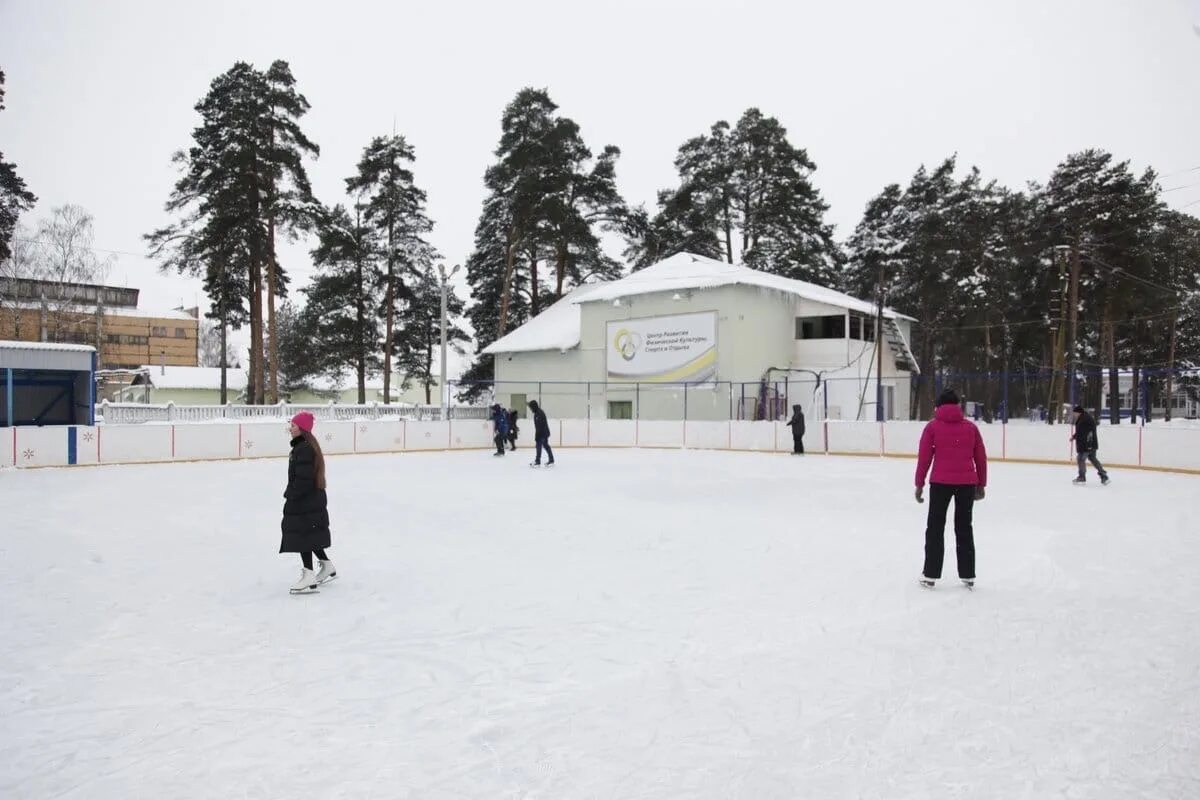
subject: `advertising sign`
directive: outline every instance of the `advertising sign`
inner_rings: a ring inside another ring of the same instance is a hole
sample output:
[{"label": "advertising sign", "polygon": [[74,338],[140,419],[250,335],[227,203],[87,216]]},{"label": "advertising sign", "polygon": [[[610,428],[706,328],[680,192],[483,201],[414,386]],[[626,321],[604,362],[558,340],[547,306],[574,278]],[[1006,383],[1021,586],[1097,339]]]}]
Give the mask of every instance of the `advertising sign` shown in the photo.
[{"label": "advertising sign", "polygon": [[701,382],[714,379],[717,367],[717,315],[715,311],[667,316],[611,321],[606,324],[606,363],[608,379],[612,381],[635,381],[652,383]]}]

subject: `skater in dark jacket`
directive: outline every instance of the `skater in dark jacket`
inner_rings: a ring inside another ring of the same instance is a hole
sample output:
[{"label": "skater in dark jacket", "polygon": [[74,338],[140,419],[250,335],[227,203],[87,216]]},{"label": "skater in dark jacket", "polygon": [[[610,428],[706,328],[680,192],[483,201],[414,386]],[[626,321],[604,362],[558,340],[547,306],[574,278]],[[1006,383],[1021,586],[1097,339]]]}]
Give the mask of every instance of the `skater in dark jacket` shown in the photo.
[{"label": "skater in dark jacket", "polygon": [[508,416],[499,403],[492,405],[491,419],[494,426],[493,436],[493,440],[497,448],[495,455],[504,455],[506,451],[505,445],[508,435]]},{"label": "skater in dark jacket", "polygon": [[793,405],[793,417],[787,424],[792,429],[792,433],[794,446],[793,454],[804,454],[804,449],[802,440],[805,433],[805,418],[800,405]]},{"label": "skater in dark jacket", "polygon": [[[289,429],[292,437],[288,471],[288,483],[284,493],[285,501],[281,525],[282,535],[280,552],[300,553],[303,566],[300,577],[290,589],[291,593],[304,593],[314,591],[320,584],[336,578],[337,572],[325,551],[331,544],[330,524],[328,515],[324,457],[320,445],[313,435],[314,417],[310,412],[301,412],[292,418]],[[314,574],[313,567],[314,553],[320,562],[320,571]]]},{"label": "skater in dark jacket", "polygon": [[507,439],[512,451],[516,451],[515,443],[519,434],[518,421],[518,415],[516,409],[510,409],[507,413],[508,428]]},{"label": "skater in dark jacket", "polygon": [[1076,447],[1077,455],[1078,476],[1072,482],[1078,484],[1086,483],[1086,465],[1089,460],[1095,467],[1100,477],[1102,485],[1107,485],[1109,481],[1108,473],[1096,456],[1098,444],[1097,426],[1094,419],[1082,407],[1077,405],[1073,408],[1074,418],[1074,432],[1071,438]]},{"label": "skater in dark jacket", "polygon": [[926,425],[921,437],[915,479],[915,498],[918,503],[924,503],[924,485],[931,466],[930,503],[927,520],[924,567],[919,582],[930,589],[941,576],[944,558],[944,532],[949,504],[954,501],[954,526],[959,577],[968,588],[973,587],[976,576],[972,517],[974,503],[984,499],[987,480],[987,460],[985,447],[978,427],[964,417],[957,394],[948,388],[938,397],[935,418]]},{"label": "skater in dark jacket", "polygon": [[547,466],[555,464],[554,455],[549,444],[550,431],[546,415],[536,400],[530,400],[528,405],[532,412],[534,422],[536,453],[533,466],[540,466],[542,452],[544,448],[548,458]]}]

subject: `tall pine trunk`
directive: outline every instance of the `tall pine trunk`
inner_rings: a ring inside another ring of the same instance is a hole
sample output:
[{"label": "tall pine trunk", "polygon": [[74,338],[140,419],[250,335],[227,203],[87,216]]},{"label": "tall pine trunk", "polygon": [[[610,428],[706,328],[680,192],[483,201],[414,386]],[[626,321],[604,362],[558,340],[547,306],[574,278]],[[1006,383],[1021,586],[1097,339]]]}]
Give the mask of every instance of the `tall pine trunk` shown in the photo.
[{"label": "tall pine trunk", "polygon": [[557,249],[556,258],[556,300],[563,296],[563,292],[566,266],[568,255],[568,249],[566,243],[560,241]]},{"label": "tall pine trunk", "polygon": [[1166,421],[1171,421],[1173,410],[1173,378],[1176,344],[1176,332],[1178,309],[1172,311],[1170,321],[1169,346],[1166,381],[1165,416]]},{"label": "tall pine trunk", "polygon": [[507,329],[507,322],[512,290],[512,281],[516,262],[517,246],[520,239],[519,230],[514,226],[509,229],[505,269],[501,286],[499,319],[497,325],[496,339],[503,337]]},{"label": "tall pine trunk", "polygon": [[227,373],[228,365],[226,356],[227,352],[227,316],[222,302],[220,313],[220,322],[221,326],[220,343],[220,364],[221,368],[220,375],[220,402],[222,406],[227,405],[228,401],[227,394]]},{"label": "tall pine trunk", "polygon": [[[1119,375],[1116,362],[1115,331],[1115,322],[1110,322],[1106,324],[1107,354],[1107,361],[1109,369],[1109,401],[1108,405],[1110,417],[1110,424],[1120,424],[1121,399],[1119,388]],[[1110,318],[1111,307],[1106,314],[1106,318]]]},{"label": "tall pine trunk", "polygon": [[250,297],[250,330],[251,336],[248,379],[246,394],[246,402],[251,405],[259,404],[261,395],[263,342],[262,319],[262,296],[261,265],[258,259],[253,258],[248,268],[249,273],[248,278]]},{"label": "tall pine trunk", "polygon": [[268,221],[267,300],[267,338],[269,351],[267,380],[268,390],[267,401],[272,404],[278,404],[279,398],[278,373],[278,334],[275,305],[277,289],[277,265],[275,247],[275,218],[273,212]]},{"label": "tall pine trunk", "polygon": [[539,309],[538,261],[535,252],[530,258],[531,284],[531,317],[537,316]]},{"label": "tall pine trunk", "polygon": [[387,284],[385,295],[385,324],[384,367],[383,385],[385,406],[391,403],[391,385],[395,290],[394,285],[395,262],[394,253],[394,221],[389,217],[388,228]]}]

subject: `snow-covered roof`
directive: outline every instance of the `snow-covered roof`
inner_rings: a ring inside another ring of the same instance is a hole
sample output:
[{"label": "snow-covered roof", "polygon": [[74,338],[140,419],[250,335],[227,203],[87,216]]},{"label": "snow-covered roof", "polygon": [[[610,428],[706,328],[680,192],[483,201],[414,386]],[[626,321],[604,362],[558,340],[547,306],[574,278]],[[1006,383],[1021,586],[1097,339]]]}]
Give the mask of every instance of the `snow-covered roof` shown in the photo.
[{"label": "snow-covered roof", "polygon": [[481,353],[488,354],[545,350],[566,350],[579,345],[581,334],[581,303],[591,300],[600,290],[620,282],[587,284],[576,288],[528,322],[507,334],[484,349]]},{"label": "snow-covered roof", "polygon": [[[187,312],[176,309],[170,310],[150,310],[119,306],[104,306],[104,313],[105,317],[119,317],[152,319],[197,321],[196,317]],[[92,303],[77,303],[66,301],[48,300],[51,309],[60,309],[69,313],[88,314],[94,314],[98,307]],[[42,304],[38,301],[21,300],[23,301],[5,301],[5,305],[22,309],[33,310],[40,309]]]},{"label": "snow-covered roof", "polygon": [[[679,253],[617,281],[604,284],[602,289],[589,296],[588,300],[608,300],[651,293],[715,288],[732,285],[756,286],[794,295],[804,299],[868,314],[876,313],[876,305],[844,293],[808,282],[786,278],[747,267],[688,253]],[[885,308],[884,317],[916,321],[912,318]]]},{"label": "snow-covered roof", "polygon": [[[578,345],[581,337],[581,317],[580,304],[654,293],[708,289],[737,285],[766,288],[828,305],[868,314],[876,314],[876,307],[871,303],[834,290],[803,281],[785,278],[746,267],[687,253],[680,253],[616,281],[591,284],[578,287],[533,319],[482,350],[486,354],[548,350],[566,350]],[[916,321],[912,318],[885,307],[884,317]]]},{"label": "snow-covered roof", "polygon": [[[158,389],[191,389],[220,390],[221,368],[145,365],[139,369],[148,373],[151,385]],[[248,377],[244,369],[231,367],[226,370],[227,388],[241,391],[246,388]]]},{"label": "snow-covered roof", "polygon": [[94,352],[94,347],[88,345],[22,341],[7,341],[0,341],[0,349],[11,350],[29,350],[63,352]]}]

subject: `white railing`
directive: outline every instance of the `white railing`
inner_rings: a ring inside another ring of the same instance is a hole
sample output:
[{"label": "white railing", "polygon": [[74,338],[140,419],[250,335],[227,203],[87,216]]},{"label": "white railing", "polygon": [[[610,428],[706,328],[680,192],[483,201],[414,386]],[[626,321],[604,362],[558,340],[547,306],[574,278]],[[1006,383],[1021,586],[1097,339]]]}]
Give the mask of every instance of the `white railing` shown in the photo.
[{"label": "white railing", "polygon": [[[442,409],[438,406],[407,406],[372,403],[364,405],[342,404],[282,404],[268,406],[222,405],[178,405],[171,403],[160,405],[129,403],[110,403],[104,400],[97,408],[98,421],[104,424],[138,424],[152,422],[183,423],[198,423],[225,420],[245,422],[287,420],[301,411],[310,411],[317,419],[346,421],[358,420],[401,419],[427,421],[438,421],[442,419]],[[448,409],[448,419],[488,419],[488,408],[473,406],[453,406]]]}]

